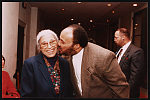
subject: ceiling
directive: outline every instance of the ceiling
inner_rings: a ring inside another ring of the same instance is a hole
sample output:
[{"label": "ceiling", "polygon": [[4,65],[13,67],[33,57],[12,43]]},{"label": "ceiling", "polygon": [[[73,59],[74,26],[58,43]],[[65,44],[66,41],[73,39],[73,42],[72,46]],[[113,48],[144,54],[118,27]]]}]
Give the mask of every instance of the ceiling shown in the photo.
[{"label": "ceiling", "polygon": [[[30,2],[30,5],[33,7],[38,7],[39,11],[40,11],[44,14],[42,15],[45,22],[50,23],[56,24],[63,23],[68,23],[71,21],[73,21],[79,23],[90,22],[88,21],[93,20],[93,24],[95,22],[99,23],[103,23],[107,21],[108,18],[111,21],[117,20],[119,16],[125,16],[129,13],[133,11],[135,11],[140,8],[149,4],[146,2],[84,2],[80,3],[76,2]],[[133,7],[132,5],[133,3],[137,3],[138,5],[137,7]],[[108,3],[112,5],[108,7],[107,5]],[[114,10],[114,13],[111,12]],[[73,19],[75,20],[70,20]]]}]

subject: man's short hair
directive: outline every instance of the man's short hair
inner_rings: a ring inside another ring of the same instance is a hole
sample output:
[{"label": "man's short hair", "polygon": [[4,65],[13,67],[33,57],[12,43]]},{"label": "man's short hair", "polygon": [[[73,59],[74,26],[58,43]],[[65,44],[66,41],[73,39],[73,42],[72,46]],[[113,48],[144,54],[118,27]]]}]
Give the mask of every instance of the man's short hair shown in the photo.
[{"label": "man's short hair", "polygon": [[84,48],[86,46],[88,42],[88,37],[87,33],[83,27],[77,24],[73,24],[67,27],[72,27],[73,29],[73,43],[76,44],[80,44],[80,46]]},{"label": "man's short hair", "polygon": [[120,28],[116,30],[123,34],[128,38],[130,39],[130,34],[128,30],[126,29],[128,28]]}]

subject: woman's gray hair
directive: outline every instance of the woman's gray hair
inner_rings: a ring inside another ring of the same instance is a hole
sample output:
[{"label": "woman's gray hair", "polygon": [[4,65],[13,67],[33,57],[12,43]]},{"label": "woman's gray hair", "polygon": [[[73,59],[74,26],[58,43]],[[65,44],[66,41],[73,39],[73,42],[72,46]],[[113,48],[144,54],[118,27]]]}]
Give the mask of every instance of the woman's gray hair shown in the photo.
[{"label": "woman's gray hair", "polygon": [[55,37],[58,43],[58,37],[56,33],[51,30],[47,29],[45,30],[43,30],[38,33],[37,38],[37,44],[38,50],[40,46],[39,42],[41,38],[42,37],[50,34],[54,36],[54,39]]}]

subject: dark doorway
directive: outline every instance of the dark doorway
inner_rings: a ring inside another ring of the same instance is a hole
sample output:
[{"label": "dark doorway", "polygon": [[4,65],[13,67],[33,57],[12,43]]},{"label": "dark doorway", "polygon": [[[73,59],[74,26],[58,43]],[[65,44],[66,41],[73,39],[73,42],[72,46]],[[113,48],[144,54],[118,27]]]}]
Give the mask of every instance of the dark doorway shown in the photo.
[{"label": "dark doorway", "polygon": [[24,27],[23,27],[19,25],[18,26],[18,37],[17,50],[17,63],[16,61],[17,64],[16,71],[14,75],[14,78],[16,78],[16,85],[18,92],[20,89],[20,84],[21,74],[23,63],[23,51],[24,37]]},{"label": "dark doorway", "polygon": [[135,13],[134,16],[134,25],[133,29],[134,27],[133,32],[133,42],[136,46],[140,47],[144,50],[144,54],[145,58],[144,57],[145,63],[145,71],[146,69],[145,73],[145,77],[142,85],[144,88],[147,88],[147,84],[148,86],[147,81],[148,83],[147,74],[148,74],[147,71],[148,67],[147,60],[148,55],[147,57],[148,52],[147,54],[148,41],[147,43],[148,37],[147,38],[148,34],[147,24],[148,26],[147,21],[148,23],[147,18],[148,11],[147,13],[147,8],[144,9],[140,11]]}]

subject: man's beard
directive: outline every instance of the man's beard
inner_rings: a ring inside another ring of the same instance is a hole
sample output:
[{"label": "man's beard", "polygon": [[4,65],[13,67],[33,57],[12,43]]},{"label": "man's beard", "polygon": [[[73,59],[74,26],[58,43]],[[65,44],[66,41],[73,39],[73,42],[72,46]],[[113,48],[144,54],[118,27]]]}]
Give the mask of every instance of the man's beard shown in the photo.
[{"label": "man's beard", "polygon": [[71,56],[76,54],[78,53],[74,50],[73,45],[71,47],[60,53],[61,54],[67,56]]}]

